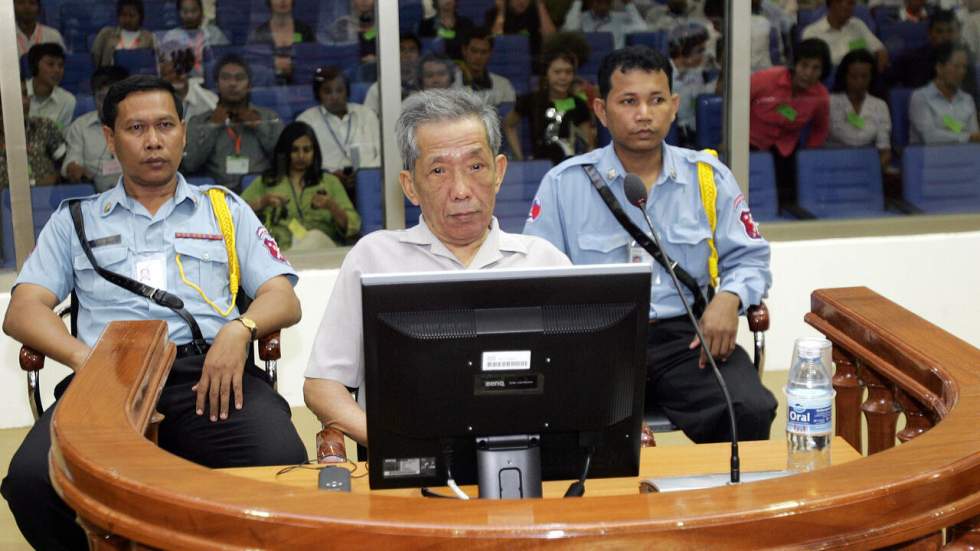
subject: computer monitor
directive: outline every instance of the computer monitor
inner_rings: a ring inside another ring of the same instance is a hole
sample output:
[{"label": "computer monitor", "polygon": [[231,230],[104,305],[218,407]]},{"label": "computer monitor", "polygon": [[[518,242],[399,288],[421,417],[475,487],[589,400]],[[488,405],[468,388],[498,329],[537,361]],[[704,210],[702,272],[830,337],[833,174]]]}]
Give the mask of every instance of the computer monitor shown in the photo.
[{"label": "computer monitor", "polygon": [[362,275],[369,475],[371,489],[446,485],[448,466],[458,484],[480,483],[480,497],[533,497],[540,494],[540,480],[579,479],[587,454],[592,449],[589,477],[638,476],[646,369],[645,361],[650,285],[650,265],[620,264],[573,267]]}]

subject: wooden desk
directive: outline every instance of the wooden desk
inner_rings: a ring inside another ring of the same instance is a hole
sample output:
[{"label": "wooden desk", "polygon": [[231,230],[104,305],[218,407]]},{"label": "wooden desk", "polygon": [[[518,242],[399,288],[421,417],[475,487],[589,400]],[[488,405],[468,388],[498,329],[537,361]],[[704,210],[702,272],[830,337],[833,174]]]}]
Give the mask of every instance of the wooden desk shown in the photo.
[{"label": "wooden desk", "polygon": [[[689,475],[721,472],[727,468],[731,445],[725,443],[711,444],[641,448],[641,476],[635,477],[591,479],[586,482],[586,495],[590,497],[637,495],[640,481],[647,478]],[[780,470],[786,468],[786,444],[784,440],[742,442],[739,446],[742,472]],[[263,467],[223,469],[223,472],[257,481],[271,482],[304,488],[316,488],[318,471],[311,464],[310,468],[297,468],[276,477],[282,467]],[[359,478],[352,478],[352,493],[418,498],[420,490],[412,488],[370,491],[367,475]],[[838,465],[860,459],[861,455],[842,438],[835,436],[831,449],[832,465]],[[571,481],[544,481],[543,486],[543,497],[561,498]],[[364,475],[368,472],[364,462],[359,462],[353,476]],[[472,496],[477,496],[476,486],[462,486],[463,491]],[[444,488],[440,492],[449,495],[449,490]]]}]

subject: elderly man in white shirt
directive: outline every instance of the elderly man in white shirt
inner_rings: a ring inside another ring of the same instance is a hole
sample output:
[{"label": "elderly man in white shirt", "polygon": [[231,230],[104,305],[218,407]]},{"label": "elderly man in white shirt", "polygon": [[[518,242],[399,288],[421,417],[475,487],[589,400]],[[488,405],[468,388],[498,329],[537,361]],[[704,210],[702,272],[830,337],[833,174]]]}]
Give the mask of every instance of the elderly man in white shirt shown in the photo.
[{"label": "elderly man in white shirt", "polygon": [[94,93],[96,109],[80,116],[69,126],[65,134],[67,153],[62,165],[61,173],[68,182],[92,181],[98,193],[115,187],[121,173],[121,164],[108,148],[102,128],[102,103],[110,87],[128,76],[128,71],[118,66],[105,66],[97,69],[91,79],[91,88]]},{"label": "elderly man in white shirt", "polygon": [[836,67],[848,52],[858,49],[866,49],[874,54],[877,59],[877,68],[879,73],[884,72],[888,64],[888,54],[883,43],[874,35],[864,22],[853,16],[855,0],[829,0],[826,16],[806,27],[802,34],[802,39],[818,38],[827,43],[830,49],[832,62]]},{"label": "elderly man in white shirt", "polygon": [[599,32],[612,32],[615,49],[624,48],[626,35],[635,32],[645,32],[648,28],[646,22],[633,1],[625,0],[623,10],[612,10],[612,0],[592,0],[589,9],[583,10],[583,0],[575,0],[566,14],[562,29],[566,31]]}]

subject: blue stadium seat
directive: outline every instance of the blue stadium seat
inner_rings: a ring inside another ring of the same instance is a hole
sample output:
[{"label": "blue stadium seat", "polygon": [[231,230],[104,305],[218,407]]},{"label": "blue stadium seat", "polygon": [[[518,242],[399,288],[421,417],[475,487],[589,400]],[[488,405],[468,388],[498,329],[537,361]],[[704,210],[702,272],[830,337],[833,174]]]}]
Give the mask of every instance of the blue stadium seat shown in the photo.
[{"label": "blue stadium seat", "polygon": [[76,94],[76,104],[72,119],[76,119],[82,115],[96,109],[94,98],[91,94]]},{"label": "blue stadium seat", "polygon": [[749,203],[754,221],[762,221],[776,219],[778,215],[778,203],[773,159],[771,153],[767,151],[750,152],[749,161],[750,170],[749,179]]},{"label": "blue stadium seat", "polygon": [[493,50],[488,65],[489,70],[509,79],[516,89],[528,90],[531,77],[531,57],[528,37],[520,35],[503,35],[494,38]]},{"label": "blue stadium seat", "polygon": [[626,45],[645,45],[666,55],[668,54],[668,35],[667,31],[659,31],[655,32],[641,32],[626,34]]},{"label": "blue stadium seat", "polygon": [[[95,193],[94,186],[90,184],[63,184],[51,186],[39,186],[31,188],[31,201],[33,216],[34,233],[36,238],[52,214],[58,207],[64,199],[87,196]],[[2,219],[2,267],[13,267],[15,260],[11,214],[10,188],[4,188],[0,194],[0,219]]]},{"label": "blue stadium seat", "polygon": [[975,212],[980,210],[980,144],[932,146],[911,145],[906,148],[902,157],[903,194],[906,201],[927,212]]},{"label": "blue stadium seat", "polygon": [[456,12],[458,16],[469,18],[475,25],[483,25],[486,12],[494,6],[494,0],[456,0]]},{"label": "blue stadium seat", "polygon": [[889,91],[888,103],[892,125],[891,136],[892,147],[899,153],[905,148],[909,141],[910,120],[909,119],[909,103],[912,89],[896,87]]},{"label": "blue stadium seat", "polygon": [[401,34],[410,33],[416,34],[423,17],[423,8],[420,0],[402,0],[398,2],[399,14],[399,29]]},{"label": "blue stadium seat", "polygon": [[[326,4],[332,4],[335,2],[322,2],[319,0],[293,0],[293,14],[296,19],[306,24],[316,31],[320,20],[321,9],[321,5]],[[261,24],[270,19],[271,15],[269,8],[268,0],[251,0],[250,5],[246,6],[249,11],[251,23],[249,30]],[[348,8],[344,5],[344,13],[347,13]],[[221,0],[220,4],[229,0]]]},{"label": "blue stadium seat", "polygon": [[251,92],[251,101],[256,105],[270,109],[276,112],[285,125],[294,119],[294,114],[288,102],[285,92],[281,87],[275,86],[254,87]]},{"label": "blue stadium seat", "polygon": [[249,66],[252,76],[251,83],[253,87],[277,85],[274,67],[274,60],[271,47],[264,45],[252,45],[242,46],[228,45],[226,46],[215,46],[206,50],[204,64],[205,87],[211,90],[218,90],[214,76],[214,69],[216,65],[225,55],[234,54],[241,56]]},{"label": "blue stadium seat", "polygon": [[368,90],[372,83],[362,82],[352,82],[350,86],[350,94],[347,100],[352,103],[363,104]]},{"label": "blue stadium seat", "polygon": [[583,33],[590,48],[590,54],[587,62],[580,65],[577,71],[578,75],[591,82],[597,82],[599,66],[606,55],[613,51],[614,47],[614,39],[611,32],[591,32],[593,33]]},{"label": "blue stadium seat", "polygon": [[233,45],[244,45],[252,28],[256,27],[268,17],[256,21],[252,21],[252,6],[251,0],[223,0],[216,3],[216,12],[215,23],[224,33]]},{"label": "blue stadium seat", "polygon": [[722,97],[712,94],[702,94],[696,98],[696,135],[695,144],[698,149],[711,148],[717,148],[722,141],[723,116],[724,104]]},{"label": "blue stadium seat", "polygon": [[154,31],[164,31],[181,26],[176,2],[172,0],[144,0],[144,27],[149,30]]},{"label": "blue stadium seat", "polygon": [[130,74],[157,75],[155,52],[153,48],[138,48],[140,49],[120,50],[114,51],[114,61],[115,65],[123,67],[128,70]]},{"label": "blue stadium seat", "polygon": [[356,178],[355,197],[356,209],[361,217],[362,221],[361,235],[365,235],[379,229],[383,228],[385,224],[384,211],[384,188],[380,169],[374,168],[358,170]]},{"label": "blue stadium seat", "polygon": [[116,2],[106,2],[70,1],[62,4],[60,10],[61,31],[68,50],[74,52],[90,52],[88,40],[97,34],[102,27],[116,25]]},{"label": "blue stadium seat", "polygon": [[878,35],[880,39],[885,46],[891,59],[896,59],[903,51],[920,47],[928,43],[928,22],[899,22],[883,25],[879,30]]},{"label": "blue stadium seat", "polygon": [[799,205],[821,218],[831,218],[882,215],[884,207],[880,164],[877,148],[806,149],[797,152],[797,184]]},{"label": "blue stadium seat", "polygon": [[503,183],[497,197],[497,201],[519,201],[525,205],[525,215],[532,199],[536,194],[541,181],[545,175],[553,166],[549,160],[528,160],[526,161],[511,161],[508,166]]},{"label": "blue stadium seat", "polygon": [[289,107],[291,114],[290,120],[292,120],[302,112],[318,103],[314,98],[311,85],[294,85],[279,87],[285,95],[285,100]]},{"label": "blue stadium seat", "polygon": [[86,51],[81,53],[66,54],[64,75],[61,86],[73,94],[86,93],[91,93],[90,84],[90,78],[94,71],[94,65],[90,54]]}]

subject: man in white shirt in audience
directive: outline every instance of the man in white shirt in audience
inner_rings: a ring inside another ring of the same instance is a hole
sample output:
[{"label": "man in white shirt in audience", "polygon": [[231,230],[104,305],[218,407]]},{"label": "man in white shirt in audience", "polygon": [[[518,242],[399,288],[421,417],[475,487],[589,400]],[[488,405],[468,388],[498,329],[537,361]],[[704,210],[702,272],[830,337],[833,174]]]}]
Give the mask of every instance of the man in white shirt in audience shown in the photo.
[{"label": "man in white shirt in audience", "polygon": [[574,0],[566,15],[562,29],[566,31],[599,32],[611,32],[614,40],[614,48],[618,49],[625,46],[626,35],[630,33],[647,31],[648,27],[633,0],[624,0],[623,10],[612,10],[612,0],[590,0],[588,9],[583,9],[583,0]]},{"label": "man in white shirt in audience", "polygon": [[194,52],[188,48],[181,48],[173,49],[176,43],[164,44],[164,48],[170,47],[170,51],[163,49],[159,53],[158,66],[159,76],[171,83],[183,105],[185,120],[203,113],[214,110],[220,100],[217,94],[201,86],[201,78],[189,78],[194,66]]},{"label": "man in white shirt in audience", "polygon": [[[419,88],[419,62],[421,47],[421,42],[415,34],[407,33],[401,35],[399,44],[400,52],[400,64],[402,99]],[[380,116],[380,97],[379,82],[374,82],[367,90],[363,105],[369,108]]]},{"label": "man in white shirt in audience", "polygon": [[114,155],[108,148],[103,131],[102,114],[102,104],[110,87],[128,76],[128,70],[117,66],[105,66],[97,69],[91,79],[91,89],[93,90],[96,109],[80,116],[69,126],[65,134],[67,146],[67,154],[63,162],[61,173],[68,182],[76,183],[84,181],[93,182],[97,192],[106,191],[117,184],[121,171],[121,165]]},{"label": "man in white shirt in audience", "polygon": [[54,43],[45,43],[33,46],[28,53],[28,63],[33,78],[26,82],[28,95],[31,99],[30,116],[47,118],[55,123],[63,133],[72,120],[76,104],[75,96],[60,86],[64,73],[65,53],[62,47]]},{"label": "man in white shirt in audience", "polygon": [[827,43],[830,49],[832,62],[834,66],[838,65],[843,58],[849,51],[857,49],[866,49],[874,54],[877,59],[877,68],[880,74],[888,67],[888,54],[883,43],[876,37],[863,21],[853,16],[855,4],[855,0],[828,0],[826,16],[811,24],[804,29],[801,39],[818,38]]},{"label": "man in white shirt in audience", "polygon": [[456,86],[468,89],[477,93],[493,106],[497,106],[503,103],[512,103],[516,101],[516,94],[513,85],[506,77],[490,72],[487,68],[493,50],[493,36],[486,27],[478,27],[471,30],[469,34],[462,39],[462,47],[463,61],[460,66],[456,80]]},{"label": "man in white shirt in audience", "polygon": [[[64,50],[66,46],[62,35],[55,29],[37,21],[40,10],[40,0],[14,0],[14,6],[18,51],[18,56],[24,56],[35,44],[52,43],[60,45]],[[53,9],[57,9],[56,5]]]}]

